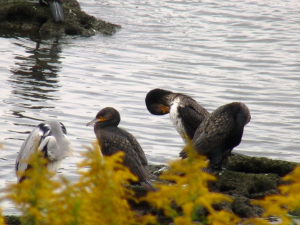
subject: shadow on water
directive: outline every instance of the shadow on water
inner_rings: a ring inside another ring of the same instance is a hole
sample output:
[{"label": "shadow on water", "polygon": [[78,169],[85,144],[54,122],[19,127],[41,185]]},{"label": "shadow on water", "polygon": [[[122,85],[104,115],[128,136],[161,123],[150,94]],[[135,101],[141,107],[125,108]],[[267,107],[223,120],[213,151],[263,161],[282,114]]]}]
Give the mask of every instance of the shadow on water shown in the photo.
[{"label": "shadow on water", "polygon": [[[60,89],[58,73],[61,69],[60,53],[62,52],[61,44],[57,38],[53,39],[49,39],[42,37],[38,34],[34,33],[20,32],[13,32],[5,30],[0,32],[0,37],[10,38],[14,40],[12,42],[16,47],[16,49],[21,49],[14,56],[15,61],[10,70],[12,74],[8,80],[11,84],[11,97],[6,103],[13,105],[12,113],[14,117],[21,118],[36,119],[22,114],[28,109],[39,110],[47,108],[54,108],[53,104],[47,104],[48,101],[57,100],[60,98],[58,93],[55,93]],[[24,48],[25,52],[21,52]]]}]

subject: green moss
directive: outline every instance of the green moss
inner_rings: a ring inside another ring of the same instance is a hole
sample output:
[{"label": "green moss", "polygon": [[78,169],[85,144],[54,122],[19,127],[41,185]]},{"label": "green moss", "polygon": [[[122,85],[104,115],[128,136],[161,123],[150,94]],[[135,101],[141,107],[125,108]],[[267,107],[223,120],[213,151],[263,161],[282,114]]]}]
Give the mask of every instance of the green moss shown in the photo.
[{"label": "green moss", "polygon": [[[230,157],[226,170],[215,174],[217,178],[216,182],[211,182],[209,185],[211,191],[226,194],[233,198],[233,202],[232,204],[225,202],[213,205],[216,210],[225,210],[231,212],[233,212],[243,218],[262,216],[263,209],[259,206],[250,204],[251,200],[256,199],[261,199],[266,196],[279,193],[277,186],[283,183],[281,177],[291,172],[298,163],[289,162],[280,160],[275,160],[264,158],[241,156],[233,155],[235,156]],[[162,165],[156,165],[154,166],[150,165],[149,169],[151,174],[151,178],[155,184],[161,182],[158,177],[166,167]],[[195,216],[203,218],[208,213],[203,207],[196,211]],[[135,187],[132,188],[140,195],[143,191],[141,188]],[[143,210],[149,213],[153,212],[149,207],[148,211],[143,204]],[[153,213],[159,217],[165,215]],[[138,210],[139,206],[135,205],[134,209]]]},{"label": "green moss", "polygon": [[20,219],[18,216],[4,216],[5,222],[7,225],[17,225],[21,224]]},{"label": "green moss", "polygon": [[79,3],[75,0],[64,0],[63,6],[65,18],[65,23],[56,23],[53,19],[49,6],[42,6],[36,3],[21,1],[16,1],[8,0],[0,3],[0,27],[30,31],[40,32],[41,34],[54,36],[73,35],[78,35],[87,37],[99,33],[110,35],[114,34],[121,26],[100,20],[99,20],[94,17],[87,14],[81,10]]},{"label": "green moss", "polygon": [[284,161],[282,160],[274,160],[263,157],[259,158],[260,157],[252,157],[235,155],[231,157],[230,156],[229,162],[226,168],[229,170],[233,171],[249,173],[272,173],[277,174],[282,177],[283,176],[289,173],[294,169],[297,164],[298,163]]}]

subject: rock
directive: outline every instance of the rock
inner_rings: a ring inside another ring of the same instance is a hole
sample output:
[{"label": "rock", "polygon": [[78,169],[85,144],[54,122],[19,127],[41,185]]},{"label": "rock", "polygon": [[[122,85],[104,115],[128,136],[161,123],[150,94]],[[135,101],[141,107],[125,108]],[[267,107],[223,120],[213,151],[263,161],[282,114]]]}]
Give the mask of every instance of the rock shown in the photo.
[{"label": "rock", "polygon": [[10,225],[19,225],[21,224],[20,219],[18,216],[4,216],[5,224]]},{"label": "rock", "polygon": [[274,193],[274,190],[277,190],[277,187],[280,182],[281,178],[276,174],[255,174],[239,172],[230,171],[226,170],[221,175],[217,175],[217,181],[211,184],[210,187],[211,191],[219,192],[233,196],[244,196],[248,198],[261,198],[268,194],[269,192]]},{"label": "rock", "polygon": [[63,6],[65,18],[65,23],[56,23],[53,18],[49,6],[41,6],[40,4],[26,1],[21,1],[7,0],[5,1],[1,1],[0,6],[0,27],[5,28],[18,29],[18,30],[39,32],[44,35],[56,36],[71,35],[78,35],[87,37],[99,33],[110,35],[114,34],[121,26],[96,19],[96,18],[87,14],[81,10],[79,3],[75,0],[64,0]]},{"label": "rock", "polygon": [[234,213],[240,217],[242,218],[257,217],[261,215],[263,211],[260,207],[256,206],[252,206],[250,203],[250,199],[241,196],[239,197],[234,198],[234,200],[231,206],[233,213]]},{"label": "rock", "polygon": [[229,161],[226,167],[228,170],[232,171],[248,173],[256,173],[254,174],[262,173],[269,174],[267,173],[272,173],[277,174],[282,177],[283,176],[291,172],[295,167],[295,166],[299,164],[293,162],[289,162],[281,160],[273,160],[268,158],[262,157],[252,157],[237,155],[233,155],[233,156],[229,158]]},{"label": "rock", "polygon": [[[279,184],[283,184],[281,177],[291,172],[299,164],[280,160],[274,160],[266,158],[251,157],[238,155],[233,155],[228,161],[225,170],[215,173],[217,180],[213,182],[209,183],[209,187],[212,192],[218,192],[229,196],[233,199],[233,203],[223,202],[218,204],[214,204],[213,207],[217,210],[225,210],[234,213],[242,218],[257,217],[261,216],[263,212],[262,208],[255,205],[251,205],[251,200],[256,199],[261,199],[268,195],[280,193],[277,188]],[[168,182],[159,180],[158,176],[167,168],[165,165],[150,165],[149,167],[151,180],[155,183]],[[156,211],[150,208],[147,209],[147,205],[143,203],[143,213],[150,213],[155,214],[160,221],[160,217],[169,222],[164,216],[161,211]],[[197,217],[202,218],[208,213],[202,206],[197,211]],[[132,189],[139,190],[139,196],[145,195],[147,192],[137,185]],[[133,210],[138,210],[140,205],[135,205]]]}]

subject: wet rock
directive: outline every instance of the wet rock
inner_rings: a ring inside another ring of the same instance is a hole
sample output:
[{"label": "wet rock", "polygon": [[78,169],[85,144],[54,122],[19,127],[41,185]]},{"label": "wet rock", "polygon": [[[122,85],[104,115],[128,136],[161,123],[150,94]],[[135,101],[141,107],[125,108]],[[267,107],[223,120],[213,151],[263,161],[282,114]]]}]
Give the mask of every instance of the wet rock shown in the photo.
[{"label": "wet rock", "polygon": [[233,171],[248,173],[256,173],[254,174],[263,173],[267,174],[269,173],[278,174],[279,176],[283,176],[291,172],[297,164],[298,163],[284,161],[282,160],[273,160],[268,158],[262,157],[252,157],[236,155],[233,155],[233,156],[229,158],[229,161],[226,167],[228,170]]},{"label": "wet rock", "polygon": [[39,5],[38,2],[32,2],[17,0],[0,1],[0,27],[5,28],[18,29],[18,30],[39,32],[44,35],[56,36],[71,35],[78,35],[87,37],[99,33],[110,35],[114,34],[120,26],[118,25],[99,20],[81,10],[79,3],[75,0],[64,0],[63,6],[65,18],[65,23],[56,23],[53,18],[49,7]]},{"label": "wet rock", "polygon": [[[217,180],[214,182],[209,183],[209,187],[212,192],[217,192],[225,194],[229,196],[233,199],[233,203],[223,202],[218,204],[214,204],[213,207],[217,210],[225,210],[234,213],[242,218],[257,217],[262,216],[263,210],[260,206],[251,205],[251,200],[264,198],[266,196],[279,193],[277,186],[283,183],[281,178],[292,171],[298,164],[296,163],[279,160],[274,160],[266,158],[250,157],[246,156],[234,155],[228,160],[226,167],[228,169],[215,173]],[[159,180],[158,176],[168,167],[161,165],[150,165],[149,167],[151,175],[150,174],[151,179],[154,183],[169,182]],[[155,214],[159,218],[164,215],[162,212],[156,213],[156,211],[150,208],[148,210],[143,204],[143,212]],[[197,217],[202,218],[207,215],[207,211],[201,206],[197,211]],[[139,194],[146,195],[146,190],[142,191],[143,187],[138,188],[134,186],[134,189],[139,190]],[[138,209],[139,205],[135,205],[134,210]]]},{"label": "wet rock", "polygon": [[240,217],[243,218],[253,217],[257,217],[261,215],[263,211],[260,207],[256,206],[252,206],[250,203],[251,200],[245,197],[240,196],[235,198],[231,206],[232,208],[233,213],[234,213]]},{"label": "wet rock", "polygon": [[10,225],[19,225],[21,224],[20,219],[18,216],[4,216],[5,224]]},{"label": "wet rock", "polygon": [[256,198],[263,197],[271,191],[276,190],[279,183],[281,179],[277,174],[246,174],[248,173],[229,171],[227,170],[217,176],[217,181],[211,184],[210,187],[211,191],[219,192],[233,196],[244,196],[248,198],[252,198],[256,195]]}]

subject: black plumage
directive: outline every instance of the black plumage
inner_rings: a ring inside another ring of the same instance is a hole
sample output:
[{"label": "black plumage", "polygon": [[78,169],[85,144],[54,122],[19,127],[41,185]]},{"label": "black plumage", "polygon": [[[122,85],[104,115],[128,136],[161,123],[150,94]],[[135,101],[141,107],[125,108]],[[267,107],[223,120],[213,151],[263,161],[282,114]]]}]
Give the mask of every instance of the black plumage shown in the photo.
[{"label": "black plumage", "polygon": [[156,190],[149,178],[148,163],[145,155],[143,150],[138,142],[133,135],[125,130],[118,127],[120,120],[120,116],[119,112],[115,109],[111,107],[106,107],[97,113],[95,119],[88,123],[87,122],[87,126],[94,123],[94,131],[98,141],[101,148],[101,151],[104,156],[109,156],[119,151],[125,152],[123,161],[125,166],[127,166],[131,171],[134,174],[139,178],[139,181],[145,189],[152,191]]},{"label": "black plumage", "polygon": [[194,99],[184,94],[178,93],[173,93],[173,92],[161,89],[152,89],[146,96],[145,101],[147,108],[149,112],[155,115],[162,115],[170,113],[170,118],[174,126],[185,142],[187,138],[192,139],[196,130],[203,120],[208,116],[209,116],[209,112],[195,101]]},{"label": "black plumage", "polygon": [[49,5],[54,19],[57,22],[64,22],[64,14],[62,5],[63,1],[61,0],[39,0],[39,3],[42,5]]},{"label": "black plumage", "polygon": [[[224,105],[215,110],[210,116],[206,118],[198,128],[195,133],[194,137],[192,141],[194,149],[200,154],[206,155],[210,161],[209,169],[221,169],[223,161],[229,156],[233,148],[239,145],[242,139],[244,127],[250,121],[251,117],[250,112],[247,106],[240,102],[235,102],[228,104]],[[184,150],[180,154],[181,158],[185,158],[188,156]]]}]

